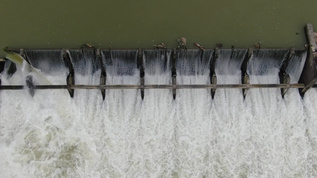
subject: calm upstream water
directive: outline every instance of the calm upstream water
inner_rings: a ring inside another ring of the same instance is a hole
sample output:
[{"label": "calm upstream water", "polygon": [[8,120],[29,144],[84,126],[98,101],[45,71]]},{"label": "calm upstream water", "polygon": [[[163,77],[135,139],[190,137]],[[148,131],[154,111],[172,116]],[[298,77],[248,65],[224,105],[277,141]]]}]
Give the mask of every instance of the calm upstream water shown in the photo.
[{"label": "calm upstream water", "polygon": [[[313,0],[304,0],[300,1],[292,0],[241,0],[237,1],[227,0],[200,0],[190,1],[176,0],[172,1],[164,0],[157,1],[153,0],[121,1],[99,0],[84,1],[72,0],[37,0],[29,1],[17,0],[13,1],[5,0],[0,0],[0,48],[9,47],[34,47],[38,48],[69,47],[78,47],[84,43],[91,43],[99,47],[128,48],[150,48],[155,44],[165,43],[169,47],[175,47],[177,39],[182,36],[188,38],[188,47],[194,47],[191,43],[196,42],[206,47],[214,48],[218,42],[229,48],[233,45],[239,47],[250,47],[259,42],[265,47],[303,47],[305,40],[303,29],[304,25],[309,22],[317,25],[316,11],[317,1]],[[4,56],[4,52],[0,52],[0,56]]]}]

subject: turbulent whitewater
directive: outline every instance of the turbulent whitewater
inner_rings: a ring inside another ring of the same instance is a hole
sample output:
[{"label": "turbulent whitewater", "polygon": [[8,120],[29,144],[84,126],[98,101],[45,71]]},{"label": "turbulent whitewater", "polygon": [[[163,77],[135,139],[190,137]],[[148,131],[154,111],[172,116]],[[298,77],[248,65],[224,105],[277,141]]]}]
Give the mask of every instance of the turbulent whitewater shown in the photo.
[{"label": "turbulent whitewater", "polygon": [[[167,89],[145,90],[144,100],[141,99],[140,90],[107,90],[105,100],[103,100],[99,90],[75,90],[74,98],[70,97],[67,90],[37,90],[32,98],[26,89],[19,91],[0,91],[0,177],[317,177],[317,89],[310,89],[302,100],[297,89],[290,89],[282,100],[280,89],[250,89],[244,100],[241,89],[218,89],[213,100],[209,89],[187,89],[177,90],[176,100],[172,99],[172,91]],[[188,52],[186,59],[179,58],[177,76],[177,84],[209,84],[209,70],[202,60],[195,60],[195,54]],[[253,57],[249,63],[251,83],[279,83],[278,76],[280,61],[270,60],[270,56]],[[217,83],[228,84],[241,83],[240,61],[234,60],[224,52],[216,64]],[[171,73],[161,60],[162,56],[158,55],[155,60],[145,63],[145,84],[171,84]],[[120,68],[122,65],[119,59],[114,68],[107,70],[107,84],[139,84],[139,74],[136,68]],[[83,72],[76,74],[76,82],[83,84],[98,84],[101,70],[89,71],[87,64],[81,64],[75,69]],[[26,74],[19,68],[12,77],[8,77],[5,70],[1,75],[2,85],[23,84]],[[65,83],[67,72],[66,67],[61,67],[57,70],[42,74],[53,84]],[[297,83],[300,74],[295,67],[288,69],[293,83]],[[305,53],[296,60],[305,59]],[[187,58],[192,58],[190,62]]]}]

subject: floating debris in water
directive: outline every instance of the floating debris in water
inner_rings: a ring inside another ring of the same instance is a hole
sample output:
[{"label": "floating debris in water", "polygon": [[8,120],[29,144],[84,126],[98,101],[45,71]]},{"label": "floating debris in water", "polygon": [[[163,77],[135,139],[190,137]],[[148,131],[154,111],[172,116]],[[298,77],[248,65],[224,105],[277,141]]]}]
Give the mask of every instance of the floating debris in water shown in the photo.
[{"label": "floating debris in water", "polygon": [[218,43],[215,45],[219,48],[222,48],[223,46],[223,44],[219,43]]},{"label": "floating debris in water", "polygon": [[254,43],[254,48],[259,49],[260,49],[261,46],[260,43],[256,43],[255,45]]},{"label": "floating debris in water", "polygon": [[166,47],[164,43],[160,43],[162,44],[154,45],[153,46],[154,48],[159,49],[165,49]]},{"label": "floating debris in water", "polygon": [[194,43],[195,46],[204,51],[206,49],[204,47],[197,43]]},{"label": "floating debris in water", "polygon": [[85,48],[85,47],[88,48],[86,47],[91,48],[95,48],[93,44],[89,43],[85,43],[87,44],[84,44],[80,47]]},{"label": "floating debris in water", "polygon": [[187,39],[184,37],[180,37],[182,38],[178,39],[178,44],[179,44],[178,48],[186,48]]}]

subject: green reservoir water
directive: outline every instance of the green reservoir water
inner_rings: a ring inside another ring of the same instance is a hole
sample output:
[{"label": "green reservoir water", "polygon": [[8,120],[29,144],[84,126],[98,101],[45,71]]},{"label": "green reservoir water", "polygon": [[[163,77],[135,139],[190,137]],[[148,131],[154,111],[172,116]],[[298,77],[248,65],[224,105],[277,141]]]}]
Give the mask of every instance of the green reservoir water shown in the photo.
[{"label": "green reservoir water", "polygon": [[[305,36],[303,28],[306,23],[317,25],[316,11],[317,5],[317,0],[195,0],[140,0],[128,1],[118,0],[114,1],[106,0],[32,0],[28,1],[22,0],[0,0],[0,48],[8,47],[41,48],[75,48],[84,43],[91,43],[98,47],[127,48],[150,48],[155,44],[165,43],[169,48],[176,47],[178,38],[182,36],[187,38],[187,48],[195,47],[191,43],[196,42],[208,48],[213,48],[218,43],[222,43],[225,48],[235,47],[250,47],[259,42],[264,47],[291,47],[302,48],[305,43]],[[0,56],[5,54],[1,49]]]}]

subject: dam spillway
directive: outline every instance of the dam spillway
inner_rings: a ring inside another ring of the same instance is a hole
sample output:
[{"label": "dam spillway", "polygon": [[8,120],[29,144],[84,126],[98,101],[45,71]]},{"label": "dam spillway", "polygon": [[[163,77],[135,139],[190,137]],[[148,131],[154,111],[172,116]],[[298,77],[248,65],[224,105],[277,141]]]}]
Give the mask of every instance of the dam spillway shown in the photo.
[{"label": "dam spillway", "polygon": [[[33,98],[29,93],[27,87],[23,91],[4,90],[0,92],[1,143],[3,159],[0,164],[7,171],[1,171],[3,176],[27,177],[33,175],[37,177],[50,176],[131,177],[152,175],[156,176],[181,177],[204,176],[208,177],[227,176],[312,176],[316,175],[316,115],[316,89],[309,89],[302,100],[297,88],[290,88],[283,99],[279,88],[250,88],[244,100],[242,89],[217,89],[213,100],[209,89],[177,89],[177,97],[173,101],[171,89],[163,90],[145,90],[143,101],[139,89],[120,89],[106,90],[104,100],[99,90],[76,90],[72,99],[67,90],[36,90]],[[250,83],[279,83],[279,69],[282,62],[273,57],[287,55],[287,51],[274,51],[250,60]],[[215,70],[218,84],[229,84],[241,83],[241,61],[237,58],[246,54],[246,50],[237,53],[235,61],[230,60],[230,50],[222,50],[219,55],[220,60],[215,63]],[[178,63],[177,82],[183,84],[205,84],[210,82],[209,66],[204,64],[209,59],[203,60],[182,60]],[[167,63],[161,63],[165,53],[154,51],[145,51],[145,59],[154,59],[144,65],[145,84],[170,84],[172,75]],[[107,71],[107,84],[140,84],[140,74],[137,65],[128,69],[120,64],[120,55],[117,61],[112,63],[115,67]],[[95,70],[92,64],[82,63],[74,66],[76,81],[82,84],[99,84],[101,70]],[[50,64],[46,71],[42,70],[48,80],[53,84],[66,84],[66,78],[69,72],[68,67]],[[297,56],[289,63],[297,63],[287,70],[291,77],[291,83],[296,83],[299,79],[301,69],[306,58],[306,52],[299,52]],[[23,84],[23,72],[20,68],[8,79],[6,69],[2,78],[2,85]],[[194,59],[198,52],[189,50],[187,56]]]},{"label": "dam spillway", "polygon": [[[142,100],[144,97],[144,89],[172,89],[174,100],[176,96],[176,89],[188,89],[192,88],[199,89],[210,88],[213,98],[217,88],[239,88],[244,90],[243,95],[246,96],[246,91],[250,88],[281,88],[282,96],[284,96],[288,88],[299,88],[302,96],[311,87],[317,87],[314,83],[317,77],[317,73],[314,67],[308,64],[314,59],[310,58],[306,59],[306,49],[234,49],[210,49],[206,50],[186,49],[180,49],[172,51],[167,49],[159,50],[103,50],[92,48],[90,49],[54,50],[56,49],[46,50],[20,49],[21,56],[16,54],[21,61],[26,61],[23,65],[23,71],[28,70],[25,78],[26,82],[26,87],[33,93],[35,89],[68,89],[72,98],[75,89],[100,89],[104,99],[105,97],[105,89],[140,89]],[[250,83],[249,74],[257,70],[257,66],[263,68],[257,75],[276,69],[279,73],[280,82],[276,83]],[[217,76],[222,74],[223,68],[228,68],[229,72],[234,67],[240,68],[240,72],[241,81],[237,83],[227,84],[217,83]],[[152,83],[147,79],[152,77],[144,74],[148,72],[153,73],[157,72],[151,68],[154,62],[158,63],[157,65],[164,68],[160,69],[157,68],[158,72],[171,73],[171,80],[164,83]],[[61,82],[57,84],[52,84],[38,73],[58,72],[59,68],[67,68],[66,82]],[[209,81],[201,83],[191,84],[185,81],[178,81],[178,74],[185,74],[188,76],[194,76],[201,73],[209,73],[210,77]],[[139,81],[124,83],[117,83],[107,82],[107,75],[115,73],[127,76],[139,75]],[[74,79],[83,75],[93,74],[98,71],[100,77],[99,82],[89,84],[84,81]],[[16,71],[16,64],[9,60],[1,62],[1,72],[6,66],[6,72],[10,78]],[[0,85],[0,90],[14,90],[23,89],[25,81],[21,81],[21,85]],[[303,78],[304,83],[295,83],[299,78]],[[309,70],[303,70],[304,64],[309,66]],[[292,83],[290,75],[297,75]],[[33,83],[33,77],[38,78],[36,84]],[[268,65],[275,63],[273,68]],[[227,64],[223,63],[227,60]],[[312,76],[310,72],[314,72]],[[216,70],[219,71],[217,75]]]},{"label": "dam spillway", "polygon": [[[303,73],[311,51],[304,49],[208,49],[204,51],[197,49],[181,49],[177,51],[171,49],[141,50],[100,50],[90,49],[46,50],[25,49],[16,51],[29,61],[21,66],[16,66],[9,60],[4,61],[1,73],[1,86],[5,87],[0,92],[0,149],[2,157],[0,161],[1,177],[183,177],[315,177],[317,161],[316,147],[317,139],[317,92],[313,85],[302,95],[298,88],[305,87]],[[289,81],[282,83],[281,76],[285,73],[289,75]],[[28,64],[39,70],[30,71]],[[159,84],[163,89],[150,89]],[[44,82],[48,89],[40,89]],[[58,85],[57,89],[49,87]],[[197,86],[185,88],[181,86]],[[32,81],[26,79],[32,76]],[[282,87],[288,89],[285,93]]]}]

